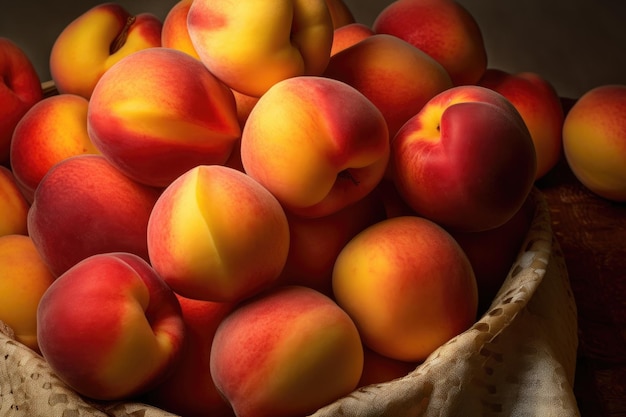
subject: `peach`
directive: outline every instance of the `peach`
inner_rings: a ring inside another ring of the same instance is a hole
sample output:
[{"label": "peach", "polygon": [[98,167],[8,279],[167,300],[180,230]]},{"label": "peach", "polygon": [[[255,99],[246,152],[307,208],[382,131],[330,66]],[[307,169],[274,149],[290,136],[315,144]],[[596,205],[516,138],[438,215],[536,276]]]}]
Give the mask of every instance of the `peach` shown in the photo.
[{"label": "peach", "polygon": [[312,218],[302,217],[287,213],[290,233],[290,244],[289,253],[280,280],[280,284],[300,285],[312,288],[328,296],[332,296],[332,270],[338,254],[348,241],[363,229],[385,218],[385,212],[383,204],[376,194],[372,193],[357,202],[327,216]]},{"label": "peach", "polygon": [[622,202],[626,201],[626,85],[616,84],[608,84],[595,87],[587,91],[575,102],[565,118],[563,129],[563,149],[568,164],[574,174],[582,184],[595,194],[611,201]]},{"label": "peach", "polygon": [[274,85],[259,100],[252,110],[243,129],[241,144],[241,159],[246,173],[258,181],[277,197],[286,210],[298,215],[308,217],[319,217],[333,213],[359,200],[371,192],[384,175],[389,158],[389,145],[388,128],[383,115],[377,107],[359,91],[343,82],[324,77],[302,76],[284,80]]},{"label": "peach", "polygon": [[349,47],[370,36],[376,33],[368,26],[359,22],[355,22],[340,27],[334,30],[333,41],[331,48],[331,57],[337,53]]},{"label": "peach", "polygon": [[155,16],[149,13],[142,13],[132,16],[122,5],[106,2],[94,6],[77,17],[64,28],[55,40],[50,53],[50,73],[57,89],[61,93],[77,94],[89,99],[96,84],[103,74],[121,59],[135,52],[148,48],[161,46],[161,38],[162,22]]},{"label": "peach", "polygon": [[92,256],[81,261],[55,280],[42,296],[37,312],[37,336],[42,354],[55,374],[79,394],[98,400],[117,400],[126,399],[148,390],[157,384],[174,369],[180,357],[185,335],[180,306],[175,295],[143,259],[128,253],[106,253]]},{"label": "peach", "polygon": [[327,404],[353,391],[357,386],[363,367],[363,350],[358,331],[349,316],[328,297],[307,287],[291,286],[282,286],[261,294],[240,306],[224,319],[217,329],[212,347],[211,360],[211,372],[217,388],[228,401],[238,417],[255,417],[266,416],[281,417],[307,415]]},{"label": "peach", "polygon": [[39,76],[31,60],[24,50],[13,41],[0,36],[0,158],[0,164],[8,162],[11,142],[14,128],[26,111],[44,97]]},{"label": "peach", "polygon": [[352,12],[346,3],[342,0],[325,0],[330,14],[334,30],[335,29],[354,23],[355,23],[355,18]]},{"label": "peach", "polygon": [[328,63],[334,30],[331,16],[326,0],[281,0],[273,2],[270,8],[265,0],[252,0],[244,2],[235,2],[228,0],[194,0],[188,13],[187,26],[193,45],[201,60],[209,70],[231,88],[244,94],[259,97],[278,81],[301,75],[320,75]]},{"label": "peach", "polygon": [[211,347],[216,330],[220,323],[236,306],[232,303],[219,303],[208,301],[189,299],[176,294],[181,307],[183,320],[185,324],[185,341],[181,354],[181,358],[171,375],[141,398],[147,402],[167,411],[187,417],[200,417],[204,416],[219,417],[235,417],[231,407],[218,392],[211,375],[210,366],[210,359]]},{"label": "peach", "polygon": [[384,116],[389,129],[389,137],[392,138],[403,124],[418,112],[432,97],[452,87],[452,82],[444,67],[424,52],[407,42],[397,37],[384,34],[375,34],[332,56],[324,75],[347,83],[361,92],[377,106]]},{"label": "peach", "polygon": [[440,345],[469,328],[476,319],[478,297],[476,280],[469,260],[459,245],[449,233],[432,221],[416,216],[401,216],[382,221],[362,231],[347,244],[338,256],[333,273],[333,292],[338,305],[352,317],[361,335],[364,345],[381,355],[401,361],[414,362],[422,361]]},{"label": "peach", "polygon": [[42,296],[55,279],[52,274],[42,260],[31,238],[27,236],[14,234],[0,236],[0,320],[9,326],[14,331],[17,341],[27,346],[33,350],[39,352],[37,337],[37,307]]},{"label": "peach", "polygon": [[541,178],[555,166],[562,156],[562,127],[564,120],[564,113],[560,98],[552,84],[540,75],[532,72],[509,73],[495,68],[488,68],[478,84],[478,85],[492,89],[506,97],[516,108],[522,117],[528,128],[535,147],[537,160],[537,171],[535,175],[535,179]]},{"label": "peach", "polygon": [[149,258],[154,268],[177,293],[185,297],[210,301],[229,302],[239,301],[273,285],[284,266],[289,250],[289,227],[285,213],[275,197],[251,177],[235,169],[218,165],[195,167],[179,177],[166,188],[156,203],[150,216],[147,231]]},{"label": "peach", "polygon": [[396,36],[414,45],[432,57],[446,69],[450,76],[454,85],[473,85],[481,78],[487,66],[487,54],[481,30],[476,20],[463,5],[454,0],[398,0],[391,3],[378,14],[372,26],[373,30],[377,33],[384,33]]},{"label": "peach", "polygon": [[91,141],[87,129],[87,122],[88,100],[81,96],[70,94],[61,94],[45,98],[36,104],[25,114],[16,127],[14,132],[10,158],[13,172],[27,199],[32,202],[34,192],[44,175],[57,163],[72,156],[84,154],[95,154],[99,153]]},{"label": "peach", "polygon": [[170,48],[182,51],[197,59],[200,59],[191,40],[187,26],[187,17],[191,4],[193,0],[179,0],[169,11],[163,21],[163,25],[161,33],[161,46]]},{"label": "peach", "polygon": [[364,362],[363,371],[358,386],[360,387],[388,382],[405,376],[415,369],[419,364],[419,362],[409,362],[393,359],[377,353],[366,347],[364,349]]},{"label": "peach", "polygon": [[95,254],[118,251],[133,253],[147,260],[148,256],[146,234],[149,217],[161,191],[136,182],[124,175],[99,155],[78,155],[60,162],[54,166],[42,180],[34,195],[34,200],[28,215],[28,230],[43,259],[56,277],[81,260]]},{"label": "peach", "polygon": [[0,236],[15,234],[28,235],[27,224],[27,218],[30,205],[22,192],[12,171],[3,166],[0,166]]},{"label": "peach", "polygon": [[527,127],[513,104],[500,94],[485,87],[473,86],[458,86],[447,90],[434,97],[400,129],[392,142],[392,178],[400,195],[415,212],[436,222],[450,230],[465,231],[480,231],[500,226],[513,217],[523,204],[533,187],[536,170],[536,157],[533,142]]},{"label": "peach", "polygon": [[151,186],[164,187],[189,169],[201,164],[223,164],[229,157],[236,141],[241,136],[241,129],[237,117],[236,103],[231,90],[216,78],[197,60],[183,52],[161,47],[145,49],[123,59],[103,75],[94,90],[88,109],[88,130],[93,143],[106,158],[118,169],[135,180]]},{"label": "peach", "polygon": [[470,262],[476,278],[479,297],[479,314],[486,312],[489,308],[519,254],[534,216],[535,209],[532,198],[528,198],[517,213],[509,220],[499,227],[479,232],[461,232],[449,231],[464,251]]}]

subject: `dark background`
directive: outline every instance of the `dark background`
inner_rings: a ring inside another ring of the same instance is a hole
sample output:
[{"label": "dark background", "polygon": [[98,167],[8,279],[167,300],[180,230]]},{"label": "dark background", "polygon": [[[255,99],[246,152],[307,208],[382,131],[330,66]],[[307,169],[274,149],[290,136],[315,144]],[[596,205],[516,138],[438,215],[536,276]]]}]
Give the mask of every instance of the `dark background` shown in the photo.
[{"label": "dark background", "polygon": [[[577,97],[590,88],[607,83],[626,83],[626,1],[618,0],[523,0],[513,1],[491,0],[459,0],[475,17],[482,30],[489,57],[489,66],[511,71],[534,71],[547,78],[562,96]],[[0,9],[0,35],[11,38],[26,51],[35,65],[43,81],[49,79],[48,62],[49,52],[53,42],[65,25],[89,8],[102,2],[97,0],[23,0],[4,3]],[[370,25],[376,16],[392,0],[345,0],[358,21]],[[178,0],[119,0],[131,13],[152,12],[161,19]]]}]

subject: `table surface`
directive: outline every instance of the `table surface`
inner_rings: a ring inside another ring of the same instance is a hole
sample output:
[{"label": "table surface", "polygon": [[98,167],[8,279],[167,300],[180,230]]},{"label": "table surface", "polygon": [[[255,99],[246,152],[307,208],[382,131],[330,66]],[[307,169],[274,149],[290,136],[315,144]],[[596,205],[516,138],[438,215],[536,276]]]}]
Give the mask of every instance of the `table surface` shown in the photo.
[{"label": "table surface", "polygon": [[[553,231],[563,250],[571,284],[578,310],[579,343],[577,367],[574,389],[582,416],[609,417],[626,416],[626,204],[611,202],[597,196],[584,187],[574,176],[563,158],[553,170],[537,182],[537,186],[545,195],[550,208]],[[566,111],[571,105],[573,100],[563,100]]]}]

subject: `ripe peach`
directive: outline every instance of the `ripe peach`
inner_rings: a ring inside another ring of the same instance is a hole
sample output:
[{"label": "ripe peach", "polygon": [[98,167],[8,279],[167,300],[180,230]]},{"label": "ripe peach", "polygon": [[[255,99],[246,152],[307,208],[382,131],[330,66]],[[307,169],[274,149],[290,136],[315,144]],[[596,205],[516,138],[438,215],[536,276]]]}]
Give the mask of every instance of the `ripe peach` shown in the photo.
[{"label": "ripe peach", "polygon": [[522,72],[513,74],[489,67],[477,85],[489,88],[505,96],[516,108],[522,117],[528,128],[535,147],[537,160],[537,171],[535,175],[535,179],[541,178],[555,166],[562,156],[562,127],[564,120],[564,113],[560,98],[552,85],[544,78],[537,73],[529,72]]},{"label": "ripe peach", "polygon": [[576,101],[566,116],[563,127],[563,144],[565,156],[572,171],[581,183],[594,193],[609,200],[620,202],[626,201],[626,85],[615,84],[598,86],[589,90]]},{"label": "ripe peach", "polygon": [[11,142],[14,128],[26,111],[36,103],[43,98],[43,91],[39,77],[33,64],[28,56],[16,43],[9,39],[0,37],[0,115],[0,164],[8,162]]},{"label": "ripe peach", "polygon": [[193,0],[179,0],[169,11],[163,21],[163,25],[161,33],[161,46],[182,51],[197,59],[200,59],[194,47],[188,32],[187,23],[187,18],[190,7]]},{"label": "ripe peach", "polygon": [[524,203],[532,188],[536,171],[536,157],[533,143],[525,123],[511,102],[495,91],[480,86],[460,86],[448,89],[433,98],[399,130],[392,143],[392,176],[398,192],[415,212],[444,226],[449,230],[478,231],[498,227],[510,219]]},{"label": "ripe peach", "polygon": [[355,23],[355,19],[353,13],[347,5],[343,0],[326,0],[326,2],[331,18],[334,30],[335,29],[354,23]]},{"label": "ripe peach", "polygon": [[123,59],[103,75],[94,90],[89,104],[88,119],[89,134],[94,144],[113,165],[131,178],[151,186],[164,187],[187,170],[202,164],[223,164],[228,158],[241,131],[237,116],[236,104],[231,90],[218,80],[197,60],[183,52],[162,47],[145,49]]},{"label": "ripe peach", "polygon": [[60,162],[54,166],[42,180],[34,195],[34,200],[28,215],[28,230],[42,258],[56,277],[81,260],[95,254],[118,251],[133,253],[147,260],[148,256],[146,237],[147,224],[152,209],[161,191],[136,182],[122,174],[100,155],[78,155]]},{"label": "ripe peach", "polygon": [[187,26],[194,48],[208,69],[231,88],[247,95],[259,97],[278,81],[301,75],[320,75],[328,63],[334,30],[331,16],[326,0],[275,0],[269,8],[266,0],[251,0],[244,2],[236,2],[228,0],[194,0],[188,13]]},{"label": "ripe peach", "polygon": [[211,372],[217,388],[229,402],[238,417],[255,417],[268,416],[279,417],[307,415],[354,390],[358,383],[363,368],[363,350],[358,331],[349,316],[328,297],[307,287],[289,286],[280,286],[258,296],[241,305],[222,321],[218,328],[212,345],[211,362]]},{"label": "ripe peach", "polygon": [[419,362],[408,362],[390,358],[380,354],[366,347],[364,349],[364,365],[362,374],[358,386],[360,387],[387,382],[407,375],[418,366]]},{"label": "ripe peach", "polygon": [[55,280],[42,297],[37,310],[37,336],[42,354],[56,375],[81,395],[100,400],[115,400],[126,399],[150,389],[172,371],[180,358],[185,335],[180,306],[174,294],[145,261],[134,255],[126,253],[107,253],[92,256],[83,260]]},{"label": "ripe peach", "polygon": [[37,307],[43,294],[54,281],[54,277],[42,260],[30,237],[23,235],[0,235],[0,320],[9,326],[15,332],[16,340],[39,353],[37,338]]},{"label": "ripe peach", "polygon": [[388,130],[384,117],[377,107],[359,91],[345,83],[325,77],[303,76],[287,79],[275,84],[259,100],[250,113],[242,134],[241,147],[241,158],[246,173],[258,181],[276,196],[286,210],[298,215],[308,217],[319,217],[330,214],[359,200],[373,190],[385,173],[389,157],[389,145]]},{"label": "ripe peach", "polygon": [[224,302],[239,301],[273,285],[284,266],[289,251],[289,228],[284,211],[274,196],[251,177],[235,169],[217,165],[195,167],[182,175],[166,188],[156,203],[150,216],[147,231],[148,250],[151,263],[155,269],[178,294],[190,298]]},{"label": "ripe peach", "polygon": [[474,17],[458,2],[454,0],[399,0],[393,2],[380,12],[374,22],[372,28],[377,33],[384,33],[396,36],[414,45],[432,57],[446,69],[450,76],[454,85],[473,85],[481,78],[487,66],[487,55],[484,42],[480,28]]},{"label": "ripe peach", "polygon": [[55,40],[50,53],[50,72],[56,87],[60,93],[77,94],[89,99],[95,86],[103,74],[121,59],[135,52],[148,48],[161,46],[161,38],[162,22],[155,16],[149,13],[141,13],[133,16],[121,5],[109,1],[94,6],[76,18],[64,28]]},{"label": "ripe peach", "polygon": [[12,171],[3,166],[0,166],[0,236],[15,234],[28,235],[27,224],[27,218],[30,205],[22,192]]},{"label": "ripe peach", "polygon": [[356,44],[332,56],[324,75],[344,82],[357,89],[375,104],[385,117],[389,131],[389,137],[393,138],[401,126],[421,109],[432,97],[452,87],[452,81],[443,66],[418,48],[397,37],[384,34],[376,34],[367,37]]},{"label": "ripe peach", "polygon": [[13,172],[27,199],[32,202],[34,192],[43,177],[53,165],[72,156],[84,154],[95,154],[99,153],[91,141],[87,129],[87,122],[88,100],[81,96],[70,94],[61,94],[54,96],[47,97],[36,104],[25,114],[16,127],[11,148],[11,164]]},{"label": "ripe peach", "polygon": [[280,280],[280,284],[302,285],[316,290],[328,296],[332,296],[332,270],[338,254],[348,241],[363,229],[385,218],[385,211],[382,202],[376,194],[372,193],[359,201],[329,215],[315,218],[300,217],[287,212],[290,234],[290,244],[289,253]]},{"label": "ripe peach", "polygon": [[331,48],[331,57],[337,53],[349,47],[370,36],[376,33],[368,26],[358,22],[354,22],[338,28],[334,30],[333,42]]},{"label": "ripe peach", "polygon": [[219,417],[234,417],[234,413],[229,405],[218,392],[213,381],[210,370],[210,359],[211,347],[216,330],[220,323],[236,306],[232,303],[220,303],[186,298],[176,294],[181,307],[183,320],[185,324],[185,339],[180,361],[171,374],[161,383],[147,393],[142,399],[149,403],[167,411],[187,417],[200,417],[204,416]]},{"label": "ripe peach", "polygon": [[382,221],[362,231],[347,244],[338,256],[333,273],[333,290],[336,301],[354,320],[365,345],[379,354],[398,360],[412,362],[421,361],[446,341],[469,328],[476,320],[478,297],[476,280],[469,260],[454,238],[436,223],[417,216],[401,216]]}]

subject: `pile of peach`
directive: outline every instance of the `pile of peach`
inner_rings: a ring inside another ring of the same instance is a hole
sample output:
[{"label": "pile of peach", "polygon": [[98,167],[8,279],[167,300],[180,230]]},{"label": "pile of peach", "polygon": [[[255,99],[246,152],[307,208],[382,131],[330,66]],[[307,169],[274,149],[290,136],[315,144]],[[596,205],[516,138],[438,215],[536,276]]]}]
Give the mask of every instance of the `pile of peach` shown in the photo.
[{"label": "pile of peach", "polygon": [[382,11],[371,28],[357,22],[342,0],[248,0],[180,0],[162,22],[149,13],[133,16],[113,2],[96,6],[75,19],[59,35],[51,52],[50,68],[57,94],[47,96],[27,55],[8,39],[0,39],[0,248],[0,319],[14,329],[17,340],[43,355],[56,374],[81,395],[100,400],[138,399],[185,416],[295,416],[309,414],[360,387],[405,375],[443,343],[469,328],[489,305],[514,260],[534,214],[528,198],[536,180],[552,170],[564,152],[573,171],[594,193],[618,201],[626,201],[626,86],[602,86],[580,98],[566,118],[551,83],[534,73],[511,74],[489,67],[480,29],[468,11],[452,0],[398,0]]}]

